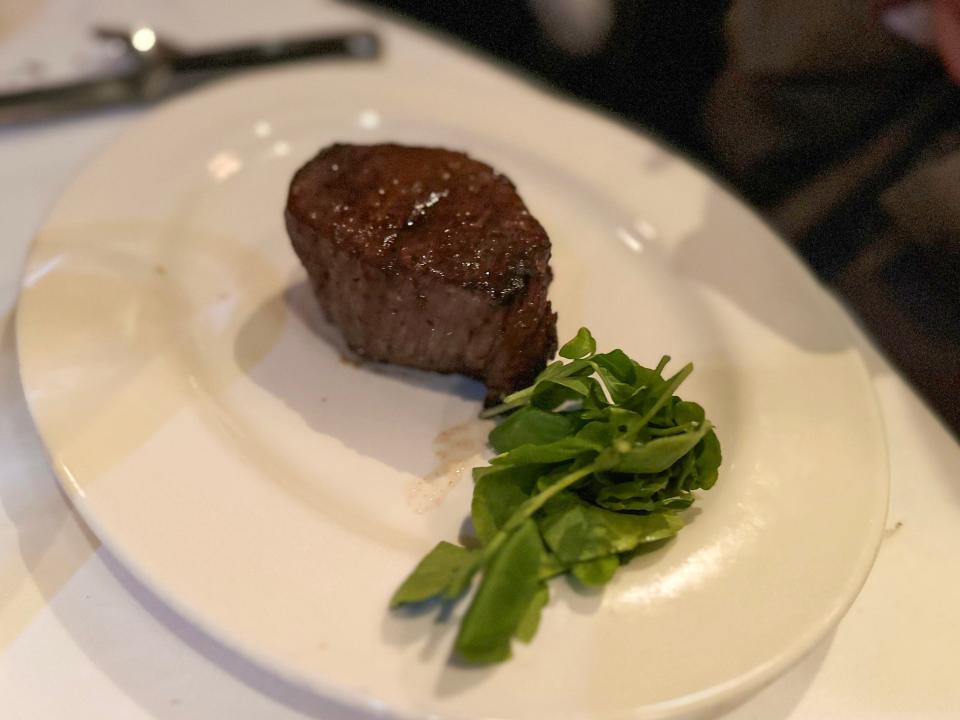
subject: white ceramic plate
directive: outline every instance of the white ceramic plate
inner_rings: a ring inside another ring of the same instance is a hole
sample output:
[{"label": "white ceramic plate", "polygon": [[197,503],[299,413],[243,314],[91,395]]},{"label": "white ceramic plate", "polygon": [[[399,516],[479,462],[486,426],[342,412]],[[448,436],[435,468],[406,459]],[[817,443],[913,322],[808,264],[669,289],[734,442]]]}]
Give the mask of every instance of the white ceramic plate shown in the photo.
[{"label": "white ceramic plate", "polygon": [[[493,99],[475,87],[430,83],[398,84],[372,67],[324,66],[247,76],[182,99],[155,112],[93,163],[67,192],[40,233],[30,259],[17,321],[22,378],[33,415],[66,490],[103,541],[164,598],[195,622],[270,668],[351,704],[404,717],[534,719],[651,717],[707,707],[754,689],[799,658],[844,614],[868,573],[883,527],[887,495],[885,446],[871,387],[845,315],[759,221],[706,177],[647,140],[595,115],[525,89]],[[725,457],[720,481],[675,543],[630,564],[602,594],[584,595],[559,580],[535,642],[499,668],[472,669],[447,662],[456,623],[388,614],[386,600],[422,554],[440,539],[455,539],[468,510],[471,487],[461,469],[480,462],[479,385],[459,378],[355,365],[343,359],[336,335],[318,316],[282,227],[282,207],[293,170],[326,142],[390,140],[462,148],[507,172],[553,239],[556,281],[551,291],[563,337],[588,324],[605,347],[618,346],[650,365],[664,352],[698,367],[682,393],[703,403],[718,426]]]}]

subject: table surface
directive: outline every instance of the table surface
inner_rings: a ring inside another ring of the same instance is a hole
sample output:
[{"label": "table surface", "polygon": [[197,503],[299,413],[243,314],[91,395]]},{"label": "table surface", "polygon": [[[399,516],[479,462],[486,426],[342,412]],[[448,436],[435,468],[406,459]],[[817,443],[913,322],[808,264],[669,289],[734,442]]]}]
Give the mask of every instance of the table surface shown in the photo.
[{"label": "table surface", "polygon": [[[265,673],[181,619],[133,578],[83,525],[59,489],[30,420],[17,375],[13,320],[21,266],[31,239],[48,209],[79,168],[139,116],[134,110],[31,127],[0,130],[0,503],[0,688],[4,718],[321,718],[325,720],[364,720],[359,716]],[[960,659],[960,505],[960,446],[867,340],[858,338],[882,406],[890,450],[891,492],[888,528],[874,568],[860,596],[839,626],[790,671],[741,705],[714,716],[725,720],[855,718],[952,718],[960,716],[960,685],[954,675]],[[104,61],[82,31],[99,23],[125,27],[148,24],[186,44],[360,26],[375,28],[385,40],[384,64],[392,70],[441,67],[470,81],[516,90],[517,79],[470,51],[392,19],[340,4],[313,0],[204,0],[127,0],[6,0],[0,7],[0,87],[43,77],[64,77],[77,67],[93,68]]]}]

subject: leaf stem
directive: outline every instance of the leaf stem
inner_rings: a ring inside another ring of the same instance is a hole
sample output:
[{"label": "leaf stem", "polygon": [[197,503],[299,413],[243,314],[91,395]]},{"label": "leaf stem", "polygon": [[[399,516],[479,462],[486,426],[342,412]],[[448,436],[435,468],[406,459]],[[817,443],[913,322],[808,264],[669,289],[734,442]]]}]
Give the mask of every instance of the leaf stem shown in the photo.
[{"label": "leaf stem", "polygon": [[490,418],[517,408],[529,405],[537,387],[543,382],[565,378],[588,367],[592,368],[596,371],[596,364],[588,358],[581,358],[564,363],[560,361],[547,367],[537,378],[532,385],[506,396],[501,403],[482,411],[478,417],[485,419]]},{"label": "leaf stem", "polygon": [[503,526],[484,548],[480,563],[485,564],[496,553],[512,532],[521,525],[552,498],[581,479],[601,468],[599,462],[595,461],[562,477],[558,481],[536,495],[525,501],[506,522]]},{"label": "leaf stem", "polygon": [[513,409],[521,407],[529,403],[529,396],[519,398],[515,398],[483,410],[478,416],[482,419],[488,419]]},{"label": "leaf stem", "polygon": [[651,421],[656,414],[663,406],[674,394],[683,381],[693,372],[693,363],[689,363],[668,380],[664,388],[652,407],[635,423],[631,425],[630,430],[622,437],[626,440],[632,442],[643,428]]}]

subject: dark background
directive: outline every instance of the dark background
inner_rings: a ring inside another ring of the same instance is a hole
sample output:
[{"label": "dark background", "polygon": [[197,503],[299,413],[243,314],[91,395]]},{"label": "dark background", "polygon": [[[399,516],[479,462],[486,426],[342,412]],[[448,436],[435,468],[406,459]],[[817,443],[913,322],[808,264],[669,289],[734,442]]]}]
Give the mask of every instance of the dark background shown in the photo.
[{"label": "dark background", "polygon": [[460,38],[485,51],[522,68],[557,88],[638,123],[683,149],[698,155],[709,156],[699,124],[703,98],[723,64],[722,19],[730,2],[726,0],[677,0],[657,2],[615,1],[615,22],[602,49],[581,59],[559,49],[543,31],[528,4],[522,0],[376,0],[370,4],[390,8]]}]

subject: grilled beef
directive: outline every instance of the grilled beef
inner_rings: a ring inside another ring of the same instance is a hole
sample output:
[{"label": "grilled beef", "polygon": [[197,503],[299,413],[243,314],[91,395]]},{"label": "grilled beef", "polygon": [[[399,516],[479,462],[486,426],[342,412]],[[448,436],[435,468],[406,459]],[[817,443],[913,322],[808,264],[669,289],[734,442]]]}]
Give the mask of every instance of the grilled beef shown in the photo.
[{"label": "grilled beef", "polygon": [[285,217],[293,247],[307,271],[314,292],[328,319],[339,327],[352,350],[368,359],[446,373],[462,373],[485,381],[489,402],[530,382],[556,350],[556,317],[546,296],[551,280],[549,239],[539,222],[530,214],[510,180],[487,165],[456,151],[389,144],[368,146],[337,144],[324,148],[297,172],[291,183]]}]

